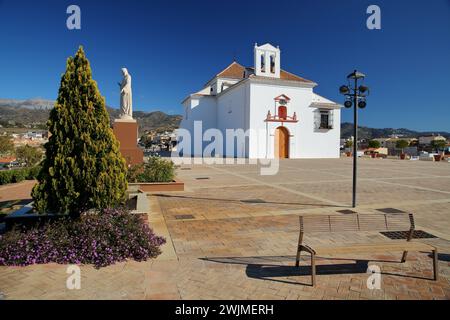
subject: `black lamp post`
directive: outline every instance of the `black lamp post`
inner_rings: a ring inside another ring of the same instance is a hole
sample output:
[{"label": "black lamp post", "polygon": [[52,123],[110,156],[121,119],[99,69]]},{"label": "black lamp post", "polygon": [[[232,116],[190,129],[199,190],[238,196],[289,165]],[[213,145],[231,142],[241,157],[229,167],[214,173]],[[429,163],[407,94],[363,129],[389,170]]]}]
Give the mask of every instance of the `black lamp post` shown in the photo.
[{"label": "black lamp post", "polygon": [[354,209],[356,206],[356,199],[357,177],[357,156],[358,130],[358,108],[364,109],[367,106],[366,99],[369,93],[369,88],[363,85],[358,85],[358,81],[364,82],[363,81],[366,76],[362,73],[356,70],[347,77],[348,81],[348,85],[340,86],[340,93],[346,96],[346,101],[343,105],[348,108],[354,107],[354,128],[353,155],[353,196],[352,205]]}]

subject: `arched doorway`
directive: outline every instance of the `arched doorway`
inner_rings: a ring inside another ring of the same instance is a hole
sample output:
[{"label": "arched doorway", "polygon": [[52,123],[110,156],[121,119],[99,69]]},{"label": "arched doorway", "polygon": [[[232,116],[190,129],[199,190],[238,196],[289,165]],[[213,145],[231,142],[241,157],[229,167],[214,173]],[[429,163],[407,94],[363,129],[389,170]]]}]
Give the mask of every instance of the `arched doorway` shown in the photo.
[{"label": "arched doorway", "polygon": [[289,158],[289,143],[290,135],[288,130],[284,127],[278,127],[275,132],[275,156],[276,158],[285,159]]}]

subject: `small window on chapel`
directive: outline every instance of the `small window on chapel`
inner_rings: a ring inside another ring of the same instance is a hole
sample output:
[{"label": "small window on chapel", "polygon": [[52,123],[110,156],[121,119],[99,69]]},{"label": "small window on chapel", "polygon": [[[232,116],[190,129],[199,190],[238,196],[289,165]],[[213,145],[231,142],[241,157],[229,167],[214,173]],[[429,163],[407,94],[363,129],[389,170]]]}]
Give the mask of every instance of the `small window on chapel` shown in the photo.
[{"label": "small window on chapel", "polygon": [[320,128],[323,129],[328,129],[329,125],[329,116],[328,112],[321,112],[321,117]]},{"label": "small window on chapel", "polygon": [[332,129],[333,127],[332,117],[332,113],[329,111],[320,110],[320,117],[319,121],[320,121],[319,125],[319,129]]}]

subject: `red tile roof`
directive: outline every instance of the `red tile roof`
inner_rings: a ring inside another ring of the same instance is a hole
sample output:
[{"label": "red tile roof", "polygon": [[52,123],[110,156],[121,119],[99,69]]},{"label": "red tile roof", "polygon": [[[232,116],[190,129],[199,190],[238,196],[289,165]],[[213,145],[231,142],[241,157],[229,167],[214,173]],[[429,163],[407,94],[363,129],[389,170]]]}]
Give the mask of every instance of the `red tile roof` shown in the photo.
[{"label": "red tile roof", "polygon": [[[246,70],[254,71],[254,68],[252,67],[247,68],[243,66],[236,62],[233,62],[226,68],[216,75],[213,79],[217,77],[235,79],[244,79],[246,75]],[[283,80],[300,82],[307,83],[314,83],[314,82],[301,77],[289,72],[280,69],[280,79]],[[259,78],[268,78],[266,77],[257,77],[253,74],[252,77]],[[272,79],[277,79],[276,77]]]},{"label": "red tile roof", "polygon": [[280,78],[283,80],[295,81],[309,83],[313,83],[313,81],[311,81],[296,75],[286,71],[282,70],[280,72]]},{"label": "red tile roof", "polygon": [[245,75],[245,72],[246,68],[236,62],[233,62],[226,68],[218,74],[217,73],[216,77],[230,78],[235,79],[243,79]]}]

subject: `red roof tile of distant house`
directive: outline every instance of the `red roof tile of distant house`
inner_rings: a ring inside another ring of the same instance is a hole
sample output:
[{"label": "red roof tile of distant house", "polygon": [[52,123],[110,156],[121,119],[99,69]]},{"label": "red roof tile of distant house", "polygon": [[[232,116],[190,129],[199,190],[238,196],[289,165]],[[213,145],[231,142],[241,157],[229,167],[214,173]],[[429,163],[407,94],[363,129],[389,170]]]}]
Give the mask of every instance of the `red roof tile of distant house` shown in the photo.
[{"label": "red roof tile of distant house", "polygon": [[2,157],[4,158],[0,158],[0,163],[9,163],[13,162],[17,160],[16,157]]}]

